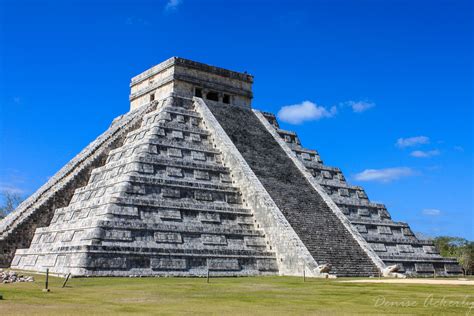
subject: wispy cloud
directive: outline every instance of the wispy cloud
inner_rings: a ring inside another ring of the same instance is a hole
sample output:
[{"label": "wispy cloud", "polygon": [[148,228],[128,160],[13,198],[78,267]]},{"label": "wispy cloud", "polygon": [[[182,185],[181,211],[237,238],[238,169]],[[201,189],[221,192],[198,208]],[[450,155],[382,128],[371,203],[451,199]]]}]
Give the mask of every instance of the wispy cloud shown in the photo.
[{"label": "wispy cloud", "polygon": [[18,105],[20,105],[22,102],[22,98],[18,96],[14,96],[16,97],[13,97],[13,102]]},{"label": "wispy cloud", "polygon": [[182,2],[182,0],[168,0],[164,8],[165,12],[171,12],[176,11],[181,4]]},{"label": "wispy cloud", "polygon": [[464,148],[461,146],[455,146],[453,147],[454,149],[455,150],[459,152],[464,152]]},{"label": "wispy cloud", "polygon": [[354,178],[359,181],[367,181],[386,182],[390,182],[405,177],[410,176],[415,174],[414,170],[410,168],[406,167],[394,167],[396,168],[374,169],[367,169],[355,175]]},{"label": "wispy cloud", "polygon": [[420,158],[429,158],[431,157],[440,155],[440,151],[438,150],[432,150],[428,151],[416,150],[417,151],[413,151],[409,154],[413,157]]},{"label": "wispy cloud", "polygon": [[318,105],[310,101],[304,101],[301,103],[292,105],[284,106],[281,108],[277,115],[280,120],[292,124],[300,124],[306,121],[320,120],[319,119],[332,117],[337,114],[337,108],[334,106],[329,109]]},{"label": "wispy cloud", "polygon": [[19,187],[12,185],[4,183],[0,183],[0,192],[5,192],[13,194],[21,194],[25,193],[25,191]]},{"label": "wispy cloud", "polygon": [[441,215],[442,212],[438,209],[423,209],[422,212],[423,215],[428,216],[437,216]]},{"label": "wispy cloud", "polygon": [[424,144],[429,144],[430,142],[430,138],[425,136],[414,136],[416,137],[403,138],[399,138],[396,143],[396,147],[403,148],[416,146]]},{"label": "wispy cloud", "polygon": [[21,171],[10,168],[5,169],[0,169],[0,191],[2,191],[14,194],[23,194],[27,191],[24,189],[27,184],[27,178]]},{"label": "wispy cloud", "polygon": [[354,113],[360,113],[368,110],[369,109],[374,107],[375,105],[375,103],[366,101],[347,101],[342,103],[341,102],[340,106],[345,107],[351,107]]}]

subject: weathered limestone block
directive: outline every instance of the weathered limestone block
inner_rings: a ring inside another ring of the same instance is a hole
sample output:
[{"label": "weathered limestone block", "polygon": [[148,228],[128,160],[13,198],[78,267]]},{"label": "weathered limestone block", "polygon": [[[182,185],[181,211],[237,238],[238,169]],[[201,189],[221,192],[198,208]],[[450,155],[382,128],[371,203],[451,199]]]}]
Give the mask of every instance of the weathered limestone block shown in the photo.
[{"label": "weathered limestone block", "polygon": [[386,244],[380,243],[370,243],[370,244],[375,251],[382,252],[386,252],[387,250],[386,246],[384,245]]},{"label": "weathered limestone block", "polygon": [[244,242],[246,246],[253,247],[265,247],[266,245],[265,239],[264,238],[250,237],[246,237],[248,236],[244,237]]},{"label": "weathered limestone block", "polygon": [[151,267],[152,269],[165,270],[186,270],[187,268],[187,263],[186,259],[174,258],[152,258],[151,261]]},{"label": "weathered limestone block", "polygon": [[198,170],[194,170],[194,176],[196,180],[209,180],[210,178],[209,172],[208,171]]},{"label": "weathered limestone block", "polygon": [[415,268],[417,272],[429,272],[433,273],[434,271],[434,269],[433,264],[429,263],[415,263]]},{"label": "weathered limestone block", "polygon": [[181,211],[177,210],[168,210],[164,209],[166,210],[160,210],[159,213],[161,219],[168,220],[181,220],[182,218]]},{"label": "weathered limestone block", "polygon": [[169,147],[167,150],[168,150],[168,156],[171,157],[176,157],[180,158],[184,156],[183,155],[181,149]]},{"label": "weathered limestone block", "polygon": [[178,198],[181,196],[181,192],[180,189],[171,188],[167,187],[163,187],[162,189],[161,187],[161,192],[163,197],[172,198]]},{"label": "weathered limestone block", "polygon": [[170,232],[155,232],[154,235],[156,242],[161,243],[182,243],[183,241],[182,237],[180,233]]},{"label": "weathered limestone block", "polygon": [[204,152],[192,151],[191,150],[191,155],[193,160],[204,161],[206,161],[206,156]]},{"label": "weathered limestone block", "polygon": [[194,191],[194,197],[196,200],[209,201],[213,201],[214,199],[212,192],[200,191]]},{"label": "weathered limestone block", "polygon": [[223,259],[219,258],[217,259],[208,259],[207,261],[209,270],[240,270],[241,268],[239,263],[237,259]]},{"label": "weathered limestone block", "polygon": [[227,244],[227,240],[225,236],[223,235],[218,235],[202,234],[201,237],[203,244],[208,245],[225,245]]},{"label": "weathered limestone block", "polygon": [[106,229],[104,238],[110,240],[130,241],[132,241],[133,240],[131,231],[125,230],[121,230],[113,229],[111,230],[107,230]]},{"label": "weathered limestone block", "polygon": [[181,168],[171,167],[166,167],[166,171],[168,176],[173,177],[183,177],[183,170]]},{"label": "weathered limestone block", "polygon": [[220,220],[220,215],[219,213],[201,212],[199,214],[199,219],[201,222],[205,222],[218,223],[222,220]]},{"label": "weathered limestone block", "polygon": [[257,259],[257,269],[261,271],[278,271],[278,266],[274,260],[262,259]]},{"label": "weathered limestone block", "polygon": [[412,246],[410,245],[398,244],[397,247],[400,253],[413,253],[414,251]]}]

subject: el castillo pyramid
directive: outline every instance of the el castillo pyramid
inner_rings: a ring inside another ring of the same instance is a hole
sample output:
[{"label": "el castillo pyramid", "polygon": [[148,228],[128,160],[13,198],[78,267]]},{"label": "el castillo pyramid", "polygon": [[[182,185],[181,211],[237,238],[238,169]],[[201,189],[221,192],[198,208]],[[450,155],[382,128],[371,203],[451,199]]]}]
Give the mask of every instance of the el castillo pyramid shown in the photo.
[{"label": "el castillo pyramid", "polygon": [[304,269],[306,276],[368,276],[389,275],[388,270],[407,275],[447,275],[461,273],[455,259],[441,257],[431,241],[418,239],[406,223],[393,221],[384,205],[371,202],[362,188],[347,183],[341,170],[324,164],[317,151],[304,148],[295,132],[280,129],[274,114],[251,109],[253,76],[179,58],[173,57],[131,79],[130,111],[114,120],[108,129],[60,170],[43,186],[0,222],[0,265],[6,267],[79,276],[203,276],[209,271],[214,275],[231,276],[264,275],[301,275]]}]

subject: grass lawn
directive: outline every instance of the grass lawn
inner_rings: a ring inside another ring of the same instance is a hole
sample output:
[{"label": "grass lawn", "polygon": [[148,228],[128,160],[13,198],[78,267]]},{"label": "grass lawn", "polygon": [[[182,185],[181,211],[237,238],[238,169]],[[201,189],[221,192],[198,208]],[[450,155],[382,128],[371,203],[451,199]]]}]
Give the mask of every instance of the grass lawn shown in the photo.
[{"label": "grass lawn", "polygon": [[50,277],[50,293],[45,293],[40,290],[44,287],[44,276],[35,276],[36,282],[30,283],[0,284],[0,294],[4,295],[0,303],[0,315],[22,314],[27,315],[50,315],[54,314],[67,315],[122,314],[128,313],[143,314],[205,314],[226,315],[230,314],[249,315],[330,314],[439,314],[474,315],[474,286],[344,283],[338,282],[344,279],[307,279],[304,284],[302,278],[286,277],[211,278],[209,285],[203,278],[83,278],[71,279],[66,288],[61,288],[64,279]]}]

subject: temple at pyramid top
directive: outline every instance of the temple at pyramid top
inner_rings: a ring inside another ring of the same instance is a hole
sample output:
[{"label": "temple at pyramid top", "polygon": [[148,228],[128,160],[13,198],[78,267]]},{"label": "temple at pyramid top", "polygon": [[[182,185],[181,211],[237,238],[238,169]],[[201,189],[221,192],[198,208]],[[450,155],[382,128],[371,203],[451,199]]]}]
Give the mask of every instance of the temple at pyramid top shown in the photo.
[{"label": "temple at pyramid top", "polygon": [[161,99],[173,93],[182,97],[186,97],[191,98],[195,96],[205,99],[244,107],[250,107],[253,95],[252,90],[253,76],[249,74],[237,72],[178,57],[173,57],[155,66],[132,78],[130,85],[131,89],[130,100],[130,109],[133,110],[151,101]]}]

